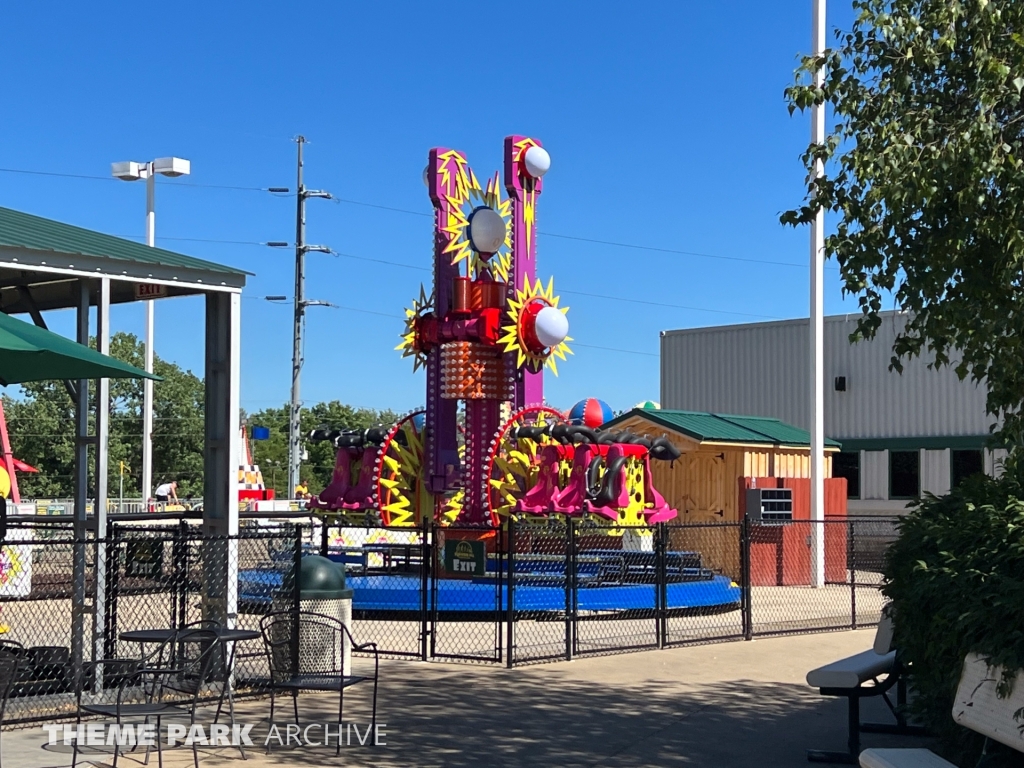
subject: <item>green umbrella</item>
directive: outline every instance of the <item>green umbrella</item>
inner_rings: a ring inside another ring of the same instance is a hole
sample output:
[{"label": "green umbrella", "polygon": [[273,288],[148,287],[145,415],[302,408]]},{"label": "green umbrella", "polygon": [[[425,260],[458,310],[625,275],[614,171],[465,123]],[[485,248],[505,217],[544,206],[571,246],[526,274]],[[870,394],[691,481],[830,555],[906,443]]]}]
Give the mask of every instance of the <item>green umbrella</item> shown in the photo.
[{"label": "green umbrella", "polygon": [[110,378],[148,378],[160,381],[158,377],[52,332],[0,312],[0,384],[5,385],[36,381],[64,379],[68,380]]}]

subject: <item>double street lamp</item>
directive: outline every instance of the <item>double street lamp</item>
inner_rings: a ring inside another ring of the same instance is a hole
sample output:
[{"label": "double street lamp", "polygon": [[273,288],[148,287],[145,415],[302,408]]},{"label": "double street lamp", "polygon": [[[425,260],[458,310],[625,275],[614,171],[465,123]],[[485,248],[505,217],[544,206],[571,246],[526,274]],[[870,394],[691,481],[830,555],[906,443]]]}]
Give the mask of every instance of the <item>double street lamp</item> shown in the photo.
[{"label": "double street lamp", "polygon": [[[148,162],[125,161],[112,163],[111,169],[113,177],[126,181],[146,180],[147,186],[146,239],[148,246],[155,247],[155,178],[157,174],[169,177],[176,177],[190,174],[190,160],[174,157],[164,157]],[[144,502],[148,501],[152,493],[153,380],[144,379],[142,469],[142,493]],[[152,374],[154,363],[154,300],[146,300],[145,342],[145,370]]]}]

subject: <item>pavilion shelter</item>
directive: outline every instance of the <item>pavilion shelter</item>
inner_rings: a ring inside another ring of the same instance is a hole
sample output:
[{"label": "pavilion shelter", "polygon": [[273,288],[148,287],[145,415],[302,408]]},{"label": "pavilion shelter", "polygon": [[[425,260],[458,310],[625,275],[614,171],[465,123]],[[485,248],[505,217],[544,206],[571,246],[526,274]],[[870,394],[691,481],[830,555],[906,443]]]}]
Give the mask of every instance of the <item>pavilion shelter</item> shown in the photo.
[{"label": "pavilion shelter", "polygon": [[[218,557],[221,578],[212,580],[204,605],[208,615],[231,625],[237,610],[237,557],[232,555],[238,531],[238,463],[240,347],[240,298],[248,273],[244,271],[6,208],[0,207],[0,312],[26,316],[45,329],[45,311],[70,308],[77,312],[76,340],[89,346],[91,307],[97,307],[95,335],[98,351],[109,354],[111,305],[184,296],[205,297],[205,409],[203,537],[224,540],[224,547],[206,547]],[[72,655],[77,680],[85,658],[102,658],[102,627],[92,627],[91,649],[87,649],[85,618],[87,611],[95,617],[104,617],[107,524],[109,405],[109,379],[66,381],[65,385],[75,405],[74,527],[76,544],[73,577]],[[93,606],[86,608],[86,539],[92,533],[97,543]],[[95,485],[94,516],[87,516],[89,446],[95,446]],[[89,387],[97,388],[94,432],[89,432]],[[99,672],[93,684],[102,685]]]}]

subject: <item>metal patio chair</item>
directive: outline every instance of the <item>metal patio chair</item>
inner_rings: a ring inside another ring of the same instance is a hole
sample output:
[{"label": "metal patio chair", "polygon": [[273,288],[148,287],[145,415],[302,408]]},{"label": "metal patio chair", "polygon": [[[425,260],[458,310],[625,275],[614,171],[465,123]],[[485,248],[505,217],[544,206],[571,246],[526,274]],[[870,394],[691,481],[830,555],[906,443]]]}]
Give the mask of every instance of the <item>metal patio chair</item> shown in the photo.
[{"label": "metal patio chair", "polygon": [[[15,685],[24,650],[20,643],[0,639],[0,728],[1,728],[8,698]],[[2,730],[0,730],[0,768],[3,764],[2,753]]]},{"label": "metal patio chair", "polygon": [[[159,735],[163,717],[188,716],[190,726],[195,725],[197,707],[209,687],[211,670],[219,643],[216,632],[210,629],[190,628],[190,644],[197,643],[201,649],[195,656],[174,652],[180,641],[180,629],[150,652],[131,662],[117,688],[116,699],[114,704],[82,702],[82,686],[78,686],[77,724],[81,724],[83,717],[96,716],[113,719],[121,727],[129,720],[149,723],[151,718],[155,720],[157,735],[158,766],[162,767],[162,741]],[[193,741],[192,749],[195,768],[199,768],[198,745]],[[121,746],[115,742],[112,766],[116,768]],[[77,765],[79,746],[77,738],[74,744],[72,768]],[[124,665],[124,658],[107,661]],[[146,762],[151,749],[147,746]]]},{"label": "metal patio chair", "polygon": [[[356,644],[348,627],[336,618],[315,612],[290,610],[268,614],[260,622],[270,675],[269,687],[271,698],[270,722],[273,726],[276,696],[281,691],[291,692],[296,725],[299,725],[298,696],[301,691],[335,692],[339,694],[338,719],[339,729],[343,721],[345,689],[357,684],[372,681],[373,687],[371,725],[371,732],[375,732],[379,668],[379,657],[376,643]],[[353,676],[350,669],[344,669],[344,659],[346,646],[352,653],[361,652],[372,653],[374,665],[372,675]],[[315,646],[301,654],[303,641]],[[340,732],[336,753],[340,755],[341,739]]]}]

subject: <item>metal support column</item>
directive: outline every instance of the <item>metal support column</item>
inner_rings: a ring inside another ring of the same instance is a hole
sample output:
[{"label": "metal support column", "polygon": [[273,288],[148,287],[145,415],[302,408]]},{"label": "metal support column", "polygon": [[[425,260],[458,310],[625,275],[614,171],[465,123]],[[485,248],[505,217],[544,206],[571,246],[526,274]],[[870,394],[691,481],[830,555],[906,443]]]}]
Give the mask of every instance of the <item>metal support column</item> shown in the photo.
[{"label": "metal support column", "polygon": [[[96,542],[94,612],[93,621],[93,657],[97,662],[95,666],[93,688],[95,693],[100,693],[103,686],[103,669],[98,660],[105,658],[105,633],[107,561],[107,517],[110,386],[109,378],[98,379],[97,389],[95,425],[96,432],[94,521]],[[110,278],[102,278],[99,282],[99,294],[97,308],[97,349],[101,354],[110,355]]]},{"label": "metal support column", "polygon": [[205,540],[203,615],[232,628],[237,617],[237,569],[239,435],[240,295],[234,292],[211,292],[206,295],[205,422],[203,531]]},{"label": "metal support column", "polygon": [[[73,679],[77,688],[83,685],[85,646],[84,620],[87,611],[86,596],[88,466],[89,426],[89,381],[84,379],[79,381],[76,388],[75,419],[75,431],[73,527],[74,534],[72,584],[72,612],[71,651]],[[76,339],[80,344],[89,345],[90,297],[89,280],[80,280],[76,324]]]}]

